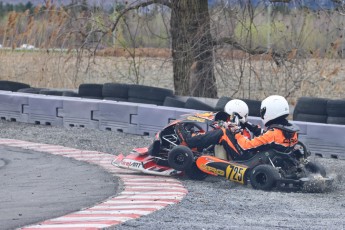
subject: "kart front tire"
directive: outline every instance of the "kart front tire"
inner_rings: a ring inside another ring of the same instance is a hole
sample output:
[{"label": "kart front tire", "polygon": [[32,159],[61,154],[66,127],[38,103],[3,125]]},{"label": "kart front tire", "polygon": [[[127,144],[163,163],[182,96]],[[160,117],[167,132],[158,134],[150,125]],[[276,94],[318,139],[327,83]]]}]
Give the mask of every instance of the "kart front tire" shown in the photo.
[{"label": "kart front tire", "polygon": [[205,173],[198,168],[195,162],[194,161],[189,169],[188,167],[185,171],[186,176],[191,179],[194,180],[203,180],[209,175]]},{"label": "kart front tire", "polygon": [[275,168],[270,165],[257,165],[250,173],[250,182],[253,188],[255,189],[264,190],[268,191],[273,189],[276,185],[277,180],[281,177],[280,176],[278,172]]},{"label": "kart front tire", "polygon": [[192,167],[194,156],[193,158],[193,153],[188,147],[184,146],[175,146],[168,154],[168,162],[170,166],[171,167],[179,171],[184,171]]}]

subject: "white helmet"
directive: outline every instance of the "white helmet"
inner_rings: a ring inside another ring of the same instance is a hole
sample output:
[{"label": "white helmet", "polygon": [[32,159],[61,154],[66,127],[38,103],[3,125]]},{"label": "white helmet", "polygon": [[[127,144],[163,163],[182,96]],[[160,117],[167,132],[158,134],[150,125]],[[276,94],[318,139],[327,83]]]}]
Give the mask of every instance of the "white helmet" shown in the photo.
[{"label": "white helmet", "polygon": [[243,101],[238,99],[235,99],[228,101],[224,108],[224,111],[228,114],[232,116],[233,115],[237,115],[239,119],[240,122],[245,123],[248,115],[249,111],[247,104]]},{"label": "white helmet", "polygon": [[270,121],[282,116],[287,115],[289,115],[289,106],[287,101],[284,97],[277,95],[271,95],[262,101],[261,104],[260,114],[262,119],[265,125]]}]

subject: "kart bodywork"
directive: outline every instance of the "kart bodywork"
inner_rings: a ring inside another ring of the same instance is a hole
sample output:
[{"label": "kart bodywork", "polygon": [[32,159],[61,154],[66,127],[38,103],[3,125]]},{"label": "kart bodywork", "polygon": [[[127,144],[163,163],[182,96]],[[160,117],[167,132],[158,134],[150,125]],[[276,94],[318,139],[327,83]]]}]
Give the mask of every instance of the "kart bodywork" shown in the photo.
[{"label": "kart bodywork", "polygon": [[198,152],[196,149],[191,149],[181,143],[175,131],[175,124],[182,123],[187,131],[198,134],[217,127],[219,123],[228,120],[228,115],[223,112],[214,113],[209,112],[205,113],[189,114],[184,116],[179,120],[175,120],[158,132],[155,137],[152,144],[147,148],[138,148],[133,150],[129,155],[125,156],[121,154],[113,160],[112,164],[117,167],[124,168],[152,175],[171,176],[185,175],[194,180],[201,180],[205,178],[209,175],[223,177],[228,180],[245,185],[249,183],[256,189],[266,190],[277,189],[293,191],[302,189],[314,178],[310,176],[316,174],[319,181],[328,186],[332,183],[333,179],[326,176],[326,171],[323,166],[315,162],[309,161],[310,153],[304,144],[299,142],[291,153],[283,153],[273,150],[258,152],[242,159],[232,160],[228,159],[222,147],[218,145],[209,147]]}]

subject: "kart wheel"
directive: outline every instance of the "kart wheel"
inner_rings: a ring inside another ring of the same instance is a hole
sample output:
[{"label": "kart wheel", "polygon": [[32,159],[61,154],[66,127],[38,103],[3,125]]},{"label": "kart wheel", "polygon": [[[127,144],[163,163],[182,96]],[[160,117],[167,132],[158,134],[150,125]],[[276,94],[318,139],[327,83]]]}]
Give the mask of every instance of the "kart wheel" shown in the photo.
[{"label": "kart wheel", "polygon": [[188,167],[185,171],[185,173],[188,177],[189,178],[193,180],[203,180],[209,175],[205,173],[198,168],[195,162],[194,161],[189,169]]},{"label": "kart wheel", "polygon": [[267,190],[272,190],[275,186],[277,181],[280,177],[280,176],[277,170],[270,165],[258,165],[251,171],[250,176],[250,180],[251,184],[254,189]]},{"label": "kart wheel", "polygon": [[326,177],[326,171],[324,167],[320,164],[317,162],[308,162],[305,166],[305,167],[308,172],[315,173],[319,173],[322,177]]},{"label": "kart wheel", "polygon": [[184,146],[175,146],[168,154],[168,162],[170,166],[171,167],[177,170],[182,171],[187,170],[185,169],[191,168],[193,161],[193,153],[188,147]]}]

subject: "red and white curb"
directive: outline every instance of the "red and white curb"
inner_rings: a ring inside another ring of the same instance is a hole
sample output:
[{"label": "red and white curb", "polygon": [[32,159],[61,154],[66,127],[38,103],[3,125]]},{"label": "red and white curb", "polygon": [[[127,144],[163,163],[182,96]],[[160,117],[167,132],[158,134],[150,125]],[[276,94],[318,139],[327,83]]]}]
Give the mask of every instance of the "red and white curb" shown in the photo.
[{"label": "red and white curb", "polygon": [[72,158],[101,166],[107,171],[119,177],[124,182],[124,190],[116,196],[110,198],[94,206],[56,218],[50,219],[37,224],[20,228],[23,230],[47,229],[52,230],[62,229],[67,230],[88,229],[86,230],[107,228],[124,222],[130,220],[135,219],[161,209],[169,205],[180,202],[188,192],[179,181],[173,178],[169,178],[158,176],[143,175],[133,174],[133,172],[125,169],[115,168],[111,163],[115,156],[111,154],[94,151],[87,151],[55,145],[43,144],[17,140],[11,139],[0,139],[0,145],[15,147],[53,154]]}]

